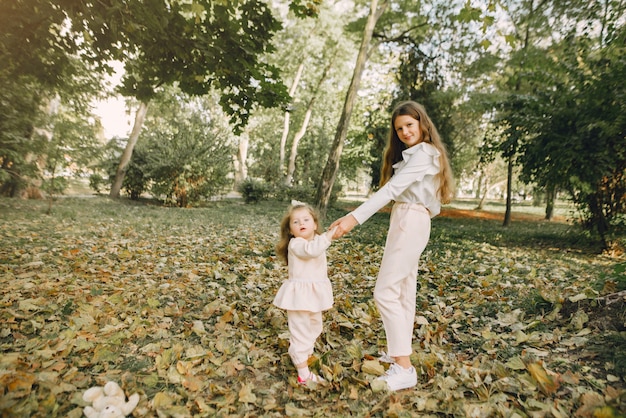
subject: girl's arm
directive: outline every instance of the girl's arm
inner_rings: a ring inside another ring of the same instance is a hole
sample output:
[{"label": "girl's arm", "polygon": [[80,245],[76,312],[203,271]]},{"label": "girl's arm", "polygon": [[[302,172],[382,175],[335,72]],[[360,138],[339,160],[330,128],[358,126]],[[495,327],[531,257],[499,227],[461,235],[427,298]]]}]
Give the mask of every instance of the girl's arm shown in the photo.
[{"label": "girl's arm", "polygon": [[302,238],[292,238],[289,244],[289,252],[300,258],[306,259],[307,258],[314,258],[322,255],[331,244],[332,234],[325,233],[317,236],[314,240],[308,241]]},{"label": "girl's arm", "polygon": [[[324,234],[330,242],[331,241],[337,237],[334,236],[337,229],[337,226],[334,226],[334,224],[329,227],[329,231],[328,229]],[[335,224],[337,222],[336,220]]]},{"label": "girl's arm", "polygon": [[426,143],[420,143],[414,147],[419,147],[410,157],[405,166],[396,172],[387,183],[366,201],[357,208],[351,214],[359,224],[363,223],[383,207],[393,200],[397,200],[398,197],[415,182],[420,181],[427,175],[436,175],[439,171],[439,151],[433,146]]}]

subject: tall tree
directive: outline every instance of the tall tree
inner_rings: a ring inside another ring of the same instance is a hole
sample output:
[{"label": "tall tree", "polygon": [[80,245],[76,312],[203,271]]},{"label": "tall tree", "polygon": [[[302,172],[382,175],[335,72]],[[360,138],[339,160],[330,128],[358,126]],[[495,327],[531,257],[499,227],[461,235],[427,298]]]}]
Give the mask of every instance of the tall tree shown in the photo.
[{"label": "tall tree", "polygon": [[[74,138],[61,137],[54,134],[61,119],[55,116],[50,105],[56,101],[64,124],[71,118],[83,118],[87,121],[89,114],[88,103],[96,93],[94,87],[101,83],[88,60],[82,60],[76,41],[71,37],[63,23],[66,15],[58,5],[51,2],[33,0],[26,2],[0,2],[0,93],[0,194],[19,197],[30,186],[39,186],[44,173],[42,169],[46,164],[47,153],[53,153],[52,159],[59,162],[58,153],[53,147],[58,146],[76,149]],[[87,135],[88,131],[83,129],[82,134]]]},{"label": "tall tree", "polygon": [[[289,137],[291,113],[288,109],[284,114],[284,118],[283,129],[280,142],[280,147],[279,166],[282,171],[285,161],[285,151],[288,135]],[[289,91],[289,95],[293,98],[295,94],[303,72],[305,65],[305,60],[302,60],[298,66],[296,73],[293,80]]]},{"label": "tall tree", "polygon": [[[345,22],[351,17],[339,3],[326,2],[321,6],[316,19],[297,20],[288,13],[284,18],[284,29],[275,36],[276,51],[268,57],[268,61],[281,68],[286,77],[286,81],[292,88],[287,112],[280,114],[272,108],[255,113],[248,130],[250,139],[249,172],[251,177],[261,178],[273,185],[280,195],[310,201],[318,182],[332,134],[331,130],[339,116],[341,105],[337,103],[347,89],[356,50],[354,38],[344,32]],[[286,187],[287,176],[291,178]]]},{"label": "tall tree", "polygon": [[534,64],[532,60],[536,49],[536,44],[549,35],[549,28],[547,16],[550,5],[550,0],[525,0],[521,2],[509,2],[506,9],[513,25],[513,41],[510,43],[516,47],[507,63],[511,74],[506,81],[508,96],[499,106],[498,120],[504,128],[504,139],[499,146],[502,157],[507,161],[507,180],[506,207],[503,226],[510,226],[512,209],[512,190],[514,167],[516,159],[524,142],[528,137],[529,133],[528,121],[521,117],[521,109],[526,103],[526,94],[533,89],[533,80],[527,77],[529,70]]},{"label": "tall tree", "polygon": [[120,196],[120,191],[122,187],[124,179],[132,157],[135,146],[138,140],[147,114],[149,102],[147,101],[141,101],[135,114],[133,127],[123,152],[122,152],[113,183],[112,183],[110,191],[110,196],[116,198]]},{"label": "tall tree", "polygon": [[[24,81],[28,77],[55,87],[67,78],[70,58],[74,57],[93,66],[94,72],[110,71],[109,61],[118,60],[125,64],[125,77],[119,91],[126,96],[135,98],[146,108],[159,86],[176,83],[188,94],[203,94],[214,88],[222,93],[221,105],[230,117],[236,133],[242,129],[254,108],[279,106],[287,102],[288,95],[277,68],[264,62],[261,57],[272,50],[271,38],[281,26],[266,2],[259,0],[244,0],[233,2],[209,0],[150,0],[139,2],[127,2],[123,0],[107,0],[91,3],[69,0],[50,2],[43,0],[30,0],[23,2],[2,2],[1,17],[0,58],[9,65],[0,72],[0,77],[6,80],[19,73]],[[315,15],[318,1],[293,0],[290,5],[298,15]],[[119,176],[123,177],[124,164],[120,164]],[[132,138],[127,152],[132,154]],[[139,132],[140,125],[133,130]]]},{"label": "tall tree", "polygon": [[[189,10],[180,2],[169,7],[157,0],[160,4],[161,19],[157,19],[153,10],[148,21],[156,23],[148,36],[142,35],[131,38],[131,44],[137,52],[137,58],[126,62],[126,73],[121,90],[122,94],[138,98],[142,111],[160,85],[176,83],[185,92],[193,95],[206,94],[212,87],[222,92],[221,105],[230,117],[236,133],[240,133],[255,106],[271,107],[286,103],[288,97],[286,88],[281,82],[277,68],[261,61],[260,56],[272,51],[273,47],[270,42],[273,35],[281,26],[265,3],[254,0],[220,3],[209,1],[200,1],[193,3],[196,7]],[[122,158],[110,194],[117,198],[129,160]],[[131,155],[136,139],[131,136],[123,156]],[[137,18],[142,21],[146,18],[144,8],[137,9]],[[138,135],[141,129],[141,125],[133,127],[133,134]]]},{"label": "tall tree", "polygon": [[526,115],[535,135],[524,148],[521,158],[525,177],[546,188],[550,192],[560,189],[569,192],[580,211],[585,226],[597,233],[606,249],[616,245],[615,237],[624,232],[620,219],[626,211],[626,148],[624,144],[626,125],[624,100],[619,99],[626,95],[623,81],[626,76],[626,61],[624,57],[624,43],[626,32],[623,26],[612,32],[602,43],[585,35],[568,37],[544,53],[554,65],[542,72],[551,80],[551,87],[538,91],[522,111]]},{"label": "tall tree", "polygon": [[370,44],[376,23],[389,4],[389,0],[384,0],[379,3],[378,0],[371,0],[368,17],[363,32],[360,46],[355,66],[350,85],[347,92],[339,121],[337,127],[327,162],[318,185],[315,203],[322,217],[324,219],[331,196],[333,186],[336,178],[344,143],[358,90],[361,78],[369,53]]},{"label": "tall tree", "polygon": [[[285,185],[291,186],[293,182],[296,165],[296,160],[298,153],[298,148],[300,141],[306,133],[308,127],[315,102],[321,89],[322,84],[326,80],[335,60],[331,58],[320,76],[316,85],[312,91],[306,107],[305,115],[300,128],[296,133],[292,141],[290,156],[288,161],[287,172],[285,179]],[[337,55],[334,53],[333,58]]]}]

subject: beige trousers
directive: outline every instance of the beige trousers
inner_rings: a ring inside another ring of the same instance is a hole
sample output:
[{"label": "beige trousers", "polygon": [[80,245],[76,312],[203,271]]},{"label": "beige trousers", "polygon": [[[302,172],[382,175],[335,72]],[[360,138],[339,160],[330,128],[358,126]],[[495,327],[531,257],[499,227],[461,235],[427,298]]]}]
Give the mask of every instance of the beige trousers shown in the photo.
[{"label": "beige trousers", "polygon": [[313,353],[315,342],[320,335],[323,329],[322,312],[297,311],[287,310],[288,325],[290,333],[290,344],[288,352],[295,366],[307,361],[310,355]]},{"label": "beige trousers", "polygon": [[390,219],[390,224],[383,256],[374,291],[374,298],[382,319],[387,339],[387,354],[393,357],[412,355],[412,341],[416,307],[416,287],[419,259],[429,240],[431,227],[430,213],[423,205],[397,202],[393,206]]}]

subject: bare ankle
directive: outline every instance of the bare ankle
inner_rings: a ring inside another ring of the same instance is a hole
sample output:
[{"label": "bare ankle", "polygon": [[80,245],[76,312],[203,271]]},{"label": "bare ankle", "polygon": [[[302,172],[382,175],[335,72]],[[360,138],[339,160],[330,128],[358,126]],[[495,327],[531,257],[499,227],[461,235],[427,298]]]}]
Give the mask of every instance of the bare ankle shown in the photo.
[{"label": "bare ankle", "polygon": [[397,356],[399,357],[394,357],[396,364],[406,369],[410,368],[412,365],[409,356]]}]

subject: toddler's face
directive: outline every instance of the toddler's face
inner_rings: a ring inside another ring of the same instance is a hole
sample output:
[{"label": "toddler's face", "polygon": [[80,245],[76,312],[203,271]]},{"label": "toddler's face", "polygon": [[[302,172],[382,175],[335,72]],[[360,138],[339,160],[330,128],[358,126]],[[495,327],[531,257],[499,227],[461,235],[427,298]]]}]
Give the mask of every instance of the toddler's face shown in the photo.
[{"label": "toddler's face", "polygon": [[317,225],[311,213],[305,208],[301,208],[293,211],[290,218],[290,230],[291,234],[295,237],[300,237],[309,240],[313,239],[316,233]]}]

